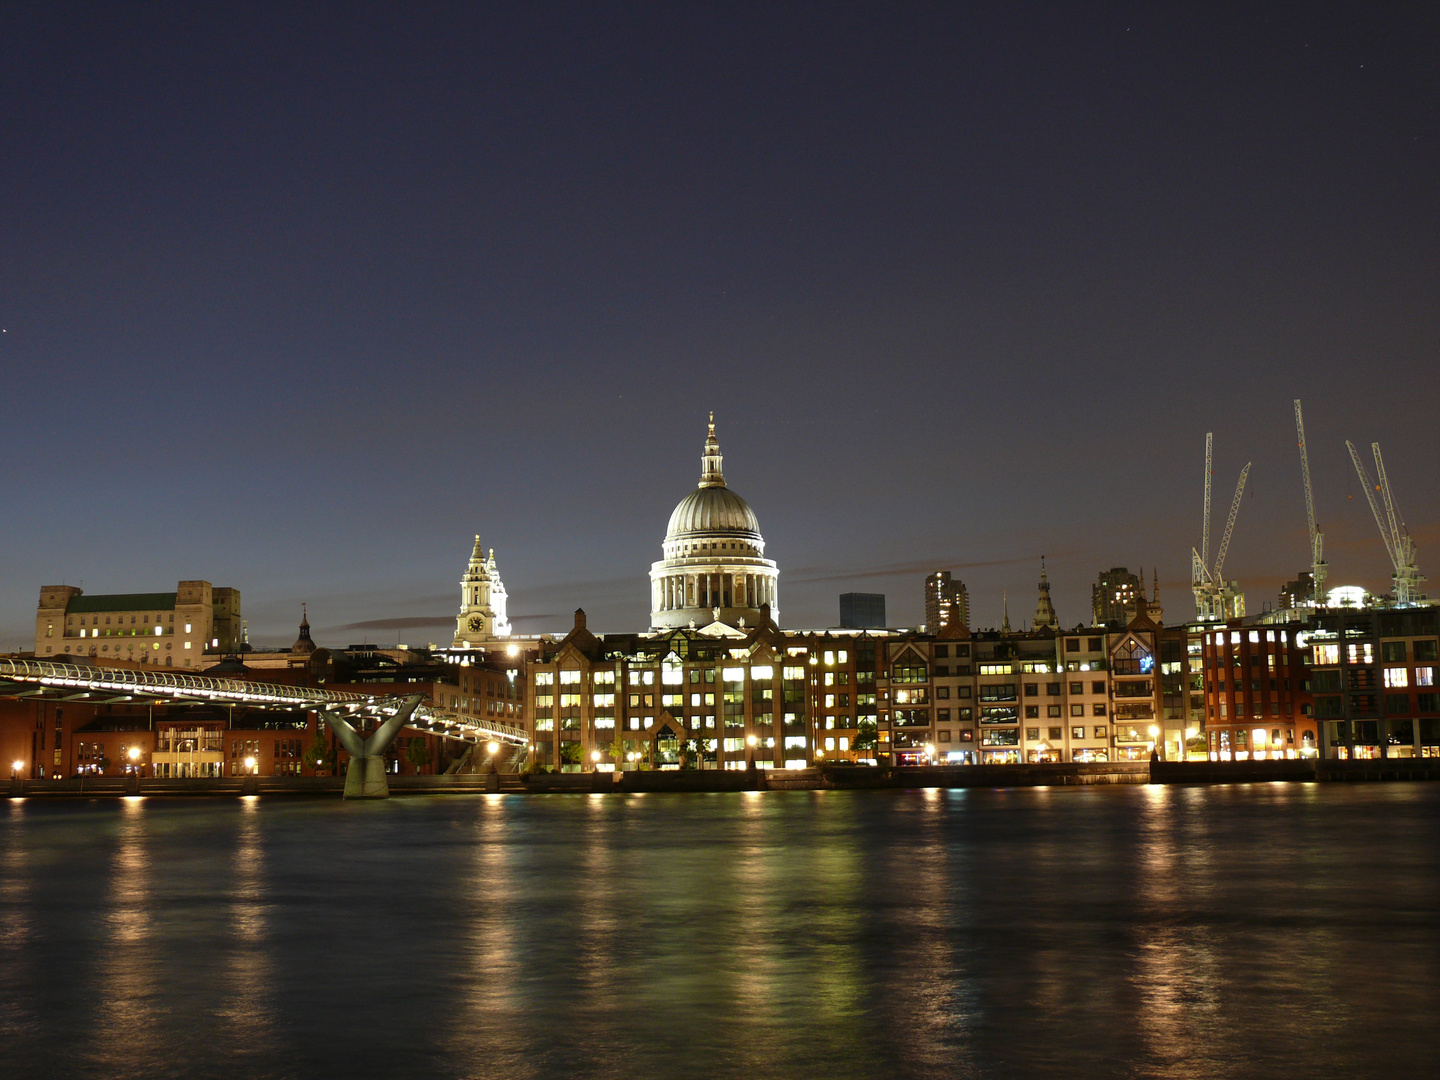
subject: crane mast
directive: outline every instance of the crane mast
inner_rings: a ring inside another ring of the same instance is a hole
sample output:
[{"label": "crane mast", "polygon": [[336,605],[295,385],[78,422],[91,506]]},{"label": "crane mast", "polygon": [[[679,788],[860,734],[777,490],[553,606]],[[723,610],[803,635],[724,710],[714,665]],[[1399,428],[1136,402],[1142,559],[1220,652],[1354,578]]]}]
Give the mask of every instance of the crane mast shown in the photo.
[{"label": "crane mast", "polygon": [[1236,582],[1225,582],[1221,575],[1225,558],[1238,514],[1251,463],[1247,463],[1242,470],[1213,568],[1209,561],[1209,550],[1213,464],[1213,433],[1206,433],[1206,443],[1202,542],[1199,550],[1192,547],[1192,588],[1195,598],[1197,618],[1203,621],[1224,621],[1244,614],[1244,597],[1235,588]]},{"label": "crane mast", "polygon": [[1301,403],[1301,399],[1294,399],[1294,409],[1303,480],[1311,554],[1312,572],[1312,601],[1315,606],[1320,606],[1325,596],[1324,585],[1329,568],[1323,559],[1323,536],[1316,523]]},{"label": "crane mast", "polygon": [[[1372,481],[1353,443],[1347,440],[1346,444],[1393,567],[1392,578],[1392,595],[1397,606],[1410,606],[1426,599],[1419,591],[1419,584],[1425,580],[1416,563],[1416,548],[1396,510],[1378,442],[1371,444],[1379,482]],[[1377,491],[1384,503],[1384,515],[1376,498]]]},{"label": "crane mast", "polygon": [[1209,562],[1209,547],[1211,507],[1212,465],[1212,449],[1213,433],[1207,433],[1206,437],[1202,542],[1200,556],[1201,562],[1208,570]]}]

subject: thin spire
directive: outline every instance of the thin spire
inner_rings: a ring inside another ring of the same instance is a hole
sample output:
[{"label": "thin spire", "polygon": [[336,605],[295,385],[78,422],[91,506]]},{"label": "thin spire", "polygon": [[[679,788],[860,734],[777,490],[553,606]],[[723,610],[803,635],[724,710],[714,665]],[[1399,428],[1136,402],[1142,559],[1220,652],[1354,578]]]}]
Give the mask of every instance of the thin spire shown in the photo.
[{"label": "thin spire", "polygon": [[1058,621],[1050,595],[1050,588],[1044,562],[1043,554],[1036,613],[1032,623],[1034,630],[1043,627],[1058,628]]},{"label": "thin spire", "polygon": [[713,415],[711,410],[707,436],[702,457],[702,474],[699,487],[725,486],[722,467],[723,460],[715,433]]},{"label": "thin spire", "polygon": [[1009,633],[1011,630],[1008,613],[1008,592],[1002,589],[1002,600],[1004,607],[1004,613],[1002,627],[1002,632]]}]

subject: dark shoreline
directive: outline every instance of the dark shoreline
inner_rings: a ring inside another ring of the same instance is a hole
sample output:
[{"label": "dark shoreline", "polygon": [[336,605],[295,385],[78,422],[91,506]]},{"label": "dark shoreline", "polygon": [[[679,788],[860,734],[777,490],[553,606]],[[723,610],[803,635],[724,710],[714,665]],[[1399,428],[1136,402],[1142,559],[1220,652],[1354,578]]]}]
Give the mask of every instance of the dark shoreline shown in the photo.
[{"label": "dark shoreline", "polygon": [[[710,792],[757,790],[848,790],[982,787],[989,788],[1123,784],[1212,784],[1274,782],[1363,782],[1440,780],[1440,759],[1391,759],[1362,761],[1304,761],[1056,764],[931,766],[879,769],[858,767],[793,770],[646,772],[601,773],[408,776],[388,778],[392,796],[447,794]],[[1,790],[11,798],[28,798],[305,796],[338,798],[344,789],[344,777],[237,777],[220,779],[163,780],[124,778],[68,778],[61,780],[16,780]]]}]

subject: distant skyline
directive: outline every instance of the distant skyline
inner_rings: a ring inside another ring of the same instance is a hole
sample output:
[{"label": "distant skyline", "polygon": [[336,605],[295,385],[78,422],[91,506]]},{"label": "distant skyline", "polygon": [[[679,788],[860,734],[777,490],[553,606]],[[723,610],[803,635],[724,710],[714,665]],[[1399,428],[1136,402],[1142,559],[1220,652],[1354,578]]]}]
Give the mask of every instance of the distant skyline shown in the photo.
[{"label": "distant skyline", "polygon": [[1388,589],[1389,564],[1343,444],[1379,442],[1424,571],[1440,576],[1440,439],[1435,422],[1440,317],[1440,11],[1430,4],[1319,12],[1310,7],[725,5],[486,8],[471,4],[96,7],[61,3],[0,9],[0,386],[1,649],[31,644],[38,588],[67,580],[93,592],[163,591],[192,576],[239,588],[254,642],[290,642],[304,601],[320,643],[444,641],[474,533],[495,550],[518,633],[564,632],[581,605],[598,631],[646,628],[648,579],[671,509],[696,483],[706,411],[714,409],[729,482],[757,512],[788,626],[834,626],[842,591],[882,591],[897,625],[921,621],[924,575],[948,568],[968,585],[974,627],[999,625],[1004,591],[1016,626],[1033,615],[1042,554],[1062,625],[1088,621],[1095,575],[1114,565],[1159,570],[1167,622],[1190,616],[1189,550],[1199,544],[1204,433],[1215,431],[1215,541],[1241,465],[1255,462],[1226,566],[1256,611],[1309,562],[1291,399],[1301,397],[1331,583]]}]

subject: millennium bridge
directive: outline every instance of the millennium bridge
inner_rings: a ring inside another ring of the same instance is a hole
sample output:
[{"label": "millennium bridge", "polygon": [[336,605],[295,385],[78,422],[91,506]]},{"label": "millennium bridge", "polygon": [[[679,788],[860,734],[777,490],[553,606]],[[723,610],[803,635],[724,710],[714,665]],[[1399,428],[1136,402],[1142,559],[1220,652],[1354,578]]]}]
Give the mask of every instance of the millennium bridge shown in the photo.
[{"label": "millennium bridge", "polygon": [[[111,668],[43,660],[0,658],[0,697],[84,702],[98,704],[146,703],[240,705],[262,710],[315,712],[324,718],[349,754],[345,788],[346,798],[383,798],[389,795],[383,753],[403,727],[466,743],[497,742],[525,748],[529,740],[519,726],[471,718],[443,709],[420,694],[382,696],[162,671]],[[378,726],[367,738],[361,731],[368,721]]]}]

